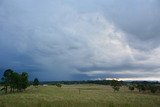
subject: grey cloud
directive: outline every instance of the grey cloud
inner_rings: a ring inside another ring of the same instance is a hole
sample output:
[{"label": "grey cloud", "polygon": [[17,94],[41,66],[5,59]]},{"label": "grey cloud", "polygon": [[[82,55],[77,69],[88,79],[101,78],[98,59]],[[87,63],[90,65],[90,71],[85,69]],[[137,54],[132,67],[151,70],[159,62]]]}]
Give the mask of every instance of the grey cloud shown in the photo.
[{"label": "grey cloud", "polygon": [[[127,39],[129,40],[129,44],[134,48],[142,50],[148,50],[152,48],[157,48],[155,47],[159,46],[160,34],[160,12],[159,1],[157,0],[132,0],[134,1],[128,0],[123,0],[123,2],[119,0],[106,0],[108,1],[103,0],[95,1],[97,0],[88,1],[86,4],[86,2],[82,0],[80,3],[74,2],[75,6],[75,8],[77,8],[81,11],[79,12],[84,12],[88,9],[87,6],[90,6],[91,10],[94,11],[99,11],[105,15],[107,19],[111,21],[122,30],[126,32],[128,35]],[[84,7],[82,10],[81,8],[84,6]]]},{"label": "grey cloud", "polygon": [[[5,1],[0,1],[0,50],[4,50],[0,54],[1,61],[0,62],[3,69],[5,68],[12,67],[17,70],[26,70],[30,71],[31,77],[38,76],[42,79],[48,80],[51,79],[57,80],[66,79],[82,79],[102,77],[115,75],[115,77],[127,77],[144,76],[141,74],[113,74],[118,71],[122,72],[127,70],[133,72],[136,70],[141,70],[144,74],[148,72],[159,72],[155,70],[159,68],[158,62],[160,57],[158,54],[160,51],[159,45],[160,17],[159,13],[160,9],[155,0],[142,1],[136,0],[132,1],[128,0],[121,1],[117,0],[85,0],[79,1],[71,0],[67,1],[51,0],[35,0],[19,1],[15,0]],[[83,72],[91,72],[96,70],[103,71],[109,71],[105,75],[103,74],[91,75],[83,74]]]},{"label": "grey cloud", "polygon": [[143,70],[145,71],[143,72],[148,72],[149,70],[149,73],[151,69],[152,70],[159,68],[160,66],[151,65],[147,66],[145,65],[141,65],[127,64],[123,64],[125,65],[121,65],[110,67],[100,67],[96,66],[88,67],[77,68],[77,70],[79,70],[81,72],[96,71],[106,71],[107,73],[107,71],[111,72],[124,71],[128,70],[133,71],[138,70],[136,71]]},{"label": "grey cloud", "polygon": [[[156,2],[158,1],[154,0],[147,0],[149,1],[144,0],[138,1],[140,0],[133,0],[135,1],[123,2],[119,3],[119,2],[114,4],[118,7],[111,8],[108,14],[109,14],[109,16],[114,23],[127,33],[128,33],[128,36],[129,44],[135,48],[145,49],[156,48],[158,45],[159,47],[160,37],[159,39],[160,31],[160,13],[159,15],[160,10],[159,6],[157,6]],[[107,10],[106,13],[108,12]],[[118,4],[120,5],[117,5]]]}]

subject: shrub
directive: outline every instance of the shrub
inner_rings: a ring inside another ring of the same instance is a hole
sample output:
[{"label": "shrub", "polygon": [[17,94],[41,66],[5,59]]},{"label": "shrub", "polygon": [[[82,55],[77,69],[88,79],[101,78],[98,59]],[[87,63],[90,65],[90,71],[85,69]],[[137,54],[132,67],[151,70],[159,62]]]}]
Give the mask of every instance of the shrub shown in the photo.
[{"label": "shrub", "polygon": [[122,85],[121,83],[123,82],[116,80],[112,80],[110,84],[114,90],[115,91],[119,91],[119,90]]},{"label": "shrub", "polygon": [[153,94],[154,93],[157,91],[157,87],[153,85],[151,87],[150,85],[150,90]]},{"label": "shrub", "polygon": [[127,88],[132,91],[134,90],[134,86],[131,85]]},{"label": "shrub", "polygon": [[61,88],[63,86],[59,83],[55,85],[58,87]]},{"label": "shrub", "polygon": [[34,87],[35,86],[38,86],[39,85],[39,81],[36,77],[33,82]]},{"label": "shrub", "polygon": [[136,87],[139,91],[139,92],[144,91],[142,92],[146,91],[146,86],[143,84],[137,84]]}]

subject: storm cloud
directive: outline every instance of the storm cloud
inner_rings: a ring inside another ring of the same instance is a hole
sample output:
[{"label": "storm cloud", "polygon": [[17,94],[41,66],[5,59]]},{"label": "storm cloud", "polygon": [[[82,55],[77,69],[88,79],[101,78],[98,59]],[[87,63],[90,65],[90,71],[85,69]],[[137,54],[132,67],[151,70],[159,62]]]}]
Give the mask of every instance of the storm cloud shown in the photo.
[{"label": "storm cloud", "polygon": [[80,0],[82,1],[74,0],[4,0],[0,0],[0,69],[1,75],[6,68],[11,68],[17,71],[28,71],[31,79],[37,77],[43,80],[80,80],[115,77],[118,78],[144,78],[155,80],[159,80],[160,76],[160,13],[160,2],[157,0],[122,0],[124,1],[116,0]]}]

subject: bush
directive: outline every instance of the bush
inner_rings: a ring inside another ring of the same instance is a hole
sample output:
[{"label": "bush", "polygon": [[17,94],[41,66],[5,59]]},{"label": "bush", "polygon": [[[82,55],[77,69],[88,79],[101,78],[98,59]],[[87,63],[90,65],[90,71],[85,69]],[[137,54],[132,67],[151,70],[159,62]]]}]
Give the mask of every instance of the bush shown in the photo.
[{"label": "bush", "polygon": [[61,88],[63,86],[59,83],[55,85],[58,87]]},{"label": "bush", "polygon": [[132,91],[134,90],[134,86],[131,86],[131,85],[127,88]]},{"label": "bush", "polygon": [[120,87],[121,86],[113,86],[111,87],[115,90],[113,91],[119,91]]},{"label": "bush", "polygon": [[112,80],[110,84],[114,90],[115,91],[119,91],[120,87],[122,86],[122,82],[117,80]]},{"label": "bush", "polygon": [[144,91],[142,92],[146,91],[146,86],[143,84],[137,84],[136,87],[139,91],[139,92]]},{"label": "bush", "polygon": [[158,88],[156,86],[152,85],[151,87],[150,85],[150,90],[153,94],[154,93],[156,92]]},{"label": "bush", "polygon": [[39,85],[39,81],[38,78],[35,78],[33,82],[33,86],[38,86]]}]

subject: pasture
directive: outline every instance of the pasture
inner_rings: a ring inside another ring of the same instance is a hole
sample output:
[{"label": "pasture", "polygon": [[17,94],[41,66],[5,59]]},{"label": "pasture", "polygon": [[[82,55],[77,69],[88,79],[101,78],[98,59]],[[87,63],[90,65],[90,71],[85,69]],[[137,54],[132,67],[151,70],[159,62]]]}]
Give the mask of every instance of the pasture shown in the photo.
[{"label": "pasture", "polygon": [[112,88],[110,86],[98,85],[91,85],[87,84],[89,85],[63,85],[61,89],[55,86],[50,85],[48,86],[38,86],[38,88],[37,88],[33,86],[28,87],[25,92],[19,93],[3,94],[1,91],[0,96],[0,107],[160,107],[160,94],[158,93],[153,94],[149,93],[140,93],[136,90],[132,92],[127,89],[129,88],[125,87],[122,87],[119,92],[114,92]]}]

